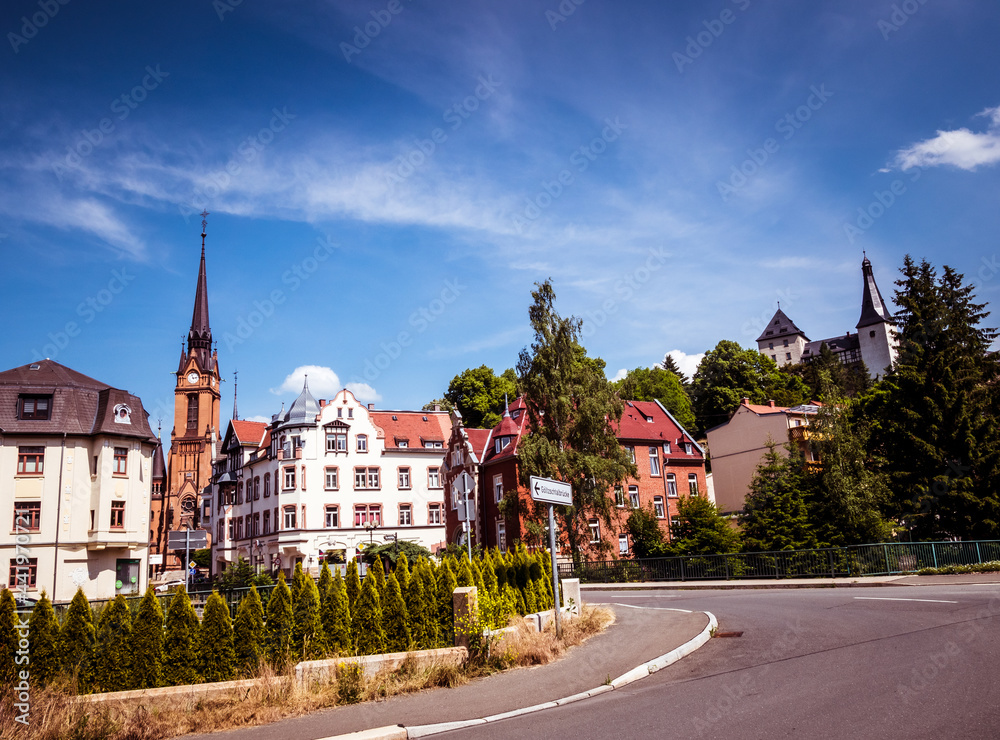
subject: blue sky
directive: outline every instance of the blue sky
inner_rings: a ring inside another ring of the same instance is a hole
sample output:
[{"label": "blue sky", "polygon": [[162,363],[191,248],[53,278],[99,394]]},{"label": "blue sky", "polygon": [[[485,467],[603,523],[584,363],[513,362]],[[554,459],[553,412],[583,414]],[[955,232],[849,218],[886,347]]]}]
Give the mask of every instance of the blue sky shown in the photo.
[{"label": "blue sky", "polygon": [[232,371],[238,368],[241,417],[268,417],[295,395],[306,366],[321,397],[346,384],[382,408],[416,408],[442,394],[454,374],[483,363],[503,371],[532,338],[526,315],[533,283],[552,277],[561,313],[582,317],[588,351],[607,360],[608,372],[656,363],[670,350],[688,369],[722,338],[750,346],[777,303],[813,340],[853,330],[860,311],[862,249],[866,249],[887,299],[905,253],[960,269],[991,304],[1000,290],[997,257],[1000,127],[999,5],[959,0],[800,2],[518,2],[198,2],[146,3],[6,2],[0,20],[0,242],[6,338],[0,346],[0,367],[9,368],[46,356],[140,396],[170,434],[175,363],[190,321],[200,244],[200,211],[210,210],[207,242],[211,321],[224,375],[223,409],[232,408]]}]

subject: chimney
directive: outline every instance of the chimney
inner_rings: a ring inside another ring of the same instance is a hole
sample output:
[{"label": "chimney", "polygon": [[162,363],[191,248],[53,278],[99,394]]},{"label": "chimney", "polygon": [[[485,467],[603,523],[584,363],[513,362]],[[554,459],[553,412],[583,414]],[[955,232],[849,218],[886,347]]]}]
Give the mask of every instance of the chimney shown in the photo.
[{"label": "chimney", "polygon": [[744,405],[749,405],[749,399],[748,397],[744,397],[741,402]]},{"label": "chimney", "polygon": [[767,405],[772,408],[776,407],[775,406],[775,401],[770,399],[767,401]]},{"label": "chimney", "polygon": [[318,403],[319,403],[319,407],[322,409],[326,406],[328,402],[324,399],[320,399]]},{"label": "chimney", "polygon": [[374,410],[375,406],[374,407],[374,403],[368,403],[367,406],[368,410]]},{"label": "chimney", "polygon": [[434,405],[433,403],[433,411],[437,411],[435,412],[441,411],[441,406],[439,403],[435,403]]}]

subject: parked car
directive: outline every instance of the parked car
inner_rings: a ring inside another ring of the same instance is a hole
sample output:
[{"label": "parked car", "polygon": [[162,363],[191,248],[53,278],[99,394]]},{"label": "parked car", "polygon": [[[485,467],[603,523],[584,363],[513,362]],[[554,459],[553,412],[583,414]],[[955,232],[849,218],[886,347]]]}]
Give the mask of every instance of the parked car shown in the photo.
[{"label": "parked car", "polygon": [[180,586],[186,585],[183,579],[173,579],[155,586],[154,591],[158,593],[168,592]]}]

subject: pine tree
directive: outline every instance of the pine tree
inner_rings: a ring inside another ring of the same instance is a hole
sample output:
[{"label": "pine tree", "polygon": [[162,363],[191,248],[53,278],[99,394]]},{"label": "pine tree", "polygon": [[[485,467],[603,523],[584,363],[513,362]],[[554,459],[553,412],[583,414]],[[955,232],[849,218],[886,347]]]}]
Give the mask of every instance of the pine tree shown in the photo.
[{"label": "pine tree", "polygon": [[342,655],[349,654],[353,651],[353,646],[351,634],[351,617],[345,583],[338,568],[337,574],[333,580],[323,604],[322,619],[327,642],[327,648],[331,651]]},{"label": "pine tree", "polygon": [[358,569],[358,564],[356,559],[352,559],[349,563],[347,568],[346,589],[349,609],[352,615],[354,614],[361,589],[361,582]]},{"label": "pine tree", "polygon": [[458,585],[450,565],[446,560],[443,566],[439,568],[437,590],[437,598],[438,640],[440,646],[449,646],[454,644],[454,619],[453,594]]},{"label": "pine tree", "polygon": [[333,583],[333,577],[330,569],[326,561],[324,561],[321,568],[319,578],[317,582],[318,591],[321,605]]},{"label": "pine tree", "polygon": [[374,561],[369,567],[369,572],[375,577],[375,584],[379,594],[380,599],[384,599],[386,582],[385,571],[383,563],[380,557],[376,557]]},{"label": "pine tree", "polygon": [[233,628],[228,606],[217,591],[213,591],[206,602],[202,623],[199,633],[199,650],[200,674],[206,682],[216,682],[232,680],[235,674],[236,659]]},{"label": "pine tree", "polygon": [[60,631],[57,649],[60,664],[65,672],[76,676],[78,693],[89,693],[92,689],[94,664],[95,633],[90,606],[82,590],[78,588],[73,598]]},{"label": "pine tree", "polygon": [[[678,515],[674,520],[675,527],[674,538],[670,545],[673,555],[699,555],[731,553],[740,551],[740,536],[719,513],[714,503],[701,496],[688,496],[678,499]],[[559,596],[553,596],[557,601]]]},{"label": "pine tree", "polygon": [[810,519],[804,491],[806,487],[803,455],[795,445],[787,443],[788,458],[778,452],[774,442],[769,440],[768,449],[757,468],[739,519],[744,548],[751,552],[810,549],[816,547],[817,541]]},{"label": "pine tree", "polygon": [[15,666],[15,654],[19,641],[16,627],[20,622],[19,616],[16,610],[15,600],[10,589],[7,588],[0,590],[0,685],[7,686],[12,685],[17,672]]},{"label": "pine tree", "polygon": [[418,573],[414,571],[404,592],[404,598],[406,605],[408,617],[408,624],[412,642],[415,649],[421,650],[433,647],[435,643],[434,637],[429,635],[428,625],[429,617],[422,581]]},{"label": "pine tree", "polygon": [[163,654],[163,682],[165,686],[184,685],[197,683],[199,679],[198,672],[198,656],[197,652],[199,623],[197,615],[191,603],[185,588],[181,586],[175,593],[167,610]]},{"label": "pine tree", "polygon": [[383,626],[383,614],[375,578],[369,571],[363,583],[357,606],[353,613],[353,620],[352,624],[354,641],[359,655],[382,654],[385,650],[386,638]]},{"label": "pine tree", "polygon": [[291,600],[291,593],[285,581],[283,573],[279,573],[278,582],[272,591],[268,601],[264,645],[268,661],[273,667],[282,668],[289,657],[293,624],[293,616]]},{"label": "pine tree", "polygon": [[399,583],[394,573],[387,576],[383,614],[383,622],[386,638],[386,646],[387,652],[401,652],[411,649],[411,636],[409,626],[409,616],[402,595]]},{"label": "pine tree", "polygon": [[30,679],[36,686],[44,686],[51,682],[59,672],[59,663],[57,651],[59,628],[52,605],[44,591],[32,611],[29,621],[30,649]]},{"label": "pine tree", "polygon": [[298,660],[310,660],[324,657],[326,650],[326,643],[321,616],[320,595],[315,581],[310,576],[304,576],[297,601],[294,606],[293,628],[291,642],[292,655]]},{"label": "pine tree", "polygon": [[96,633],[94,681],[99,690],[103,692],[125,691],[133,688],[133,672],[132,659],[133,653],[131,616],[127,602],[121,593],[102,612]]},{"label": "pine tree", "polygon": [[163,682],[164,615],[153,586],[149,585],[145,594],[141,601],[133,623],[133,671],[134,689],[158,688]]},{"label": "pine tree", "polygon": [[233,628],[233,635],[236,673],[245,676],[252,676],[257,672],[264,657],[264,614],[261,600],[255,586],[251,586],[250,591],[240,600]]},{"label": "pine tree", "polygon": [[405,553],[400,553],[395,566],[395,574],[399,583],[402,592],[405,594],[407,591],[411,575],[408,558]]}]

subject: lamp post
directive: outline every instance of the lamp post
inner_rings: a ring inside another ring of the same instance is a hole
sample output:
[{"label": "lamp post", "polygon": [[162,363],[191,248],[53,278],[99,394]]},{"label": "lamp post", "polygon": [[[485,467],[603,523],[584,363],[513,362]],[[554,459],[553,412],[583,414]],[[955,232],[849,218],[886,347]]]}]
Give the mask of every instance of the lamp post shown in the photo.
[{"label": "lamp post", "polygon": [[258,576],[260,574],[263,562],[263,556],[262,554],[263,546],[259,539],[254,541],[253,547],[255,555],[254,554],[255,572]]},{"label": "lamp post", "polygon": [[370,547],[373,543],[373,533],[379,526],[376,522],[369,522],[364,525],[365,530],[369,533],[370,541]]}]

